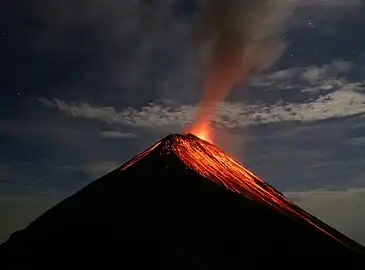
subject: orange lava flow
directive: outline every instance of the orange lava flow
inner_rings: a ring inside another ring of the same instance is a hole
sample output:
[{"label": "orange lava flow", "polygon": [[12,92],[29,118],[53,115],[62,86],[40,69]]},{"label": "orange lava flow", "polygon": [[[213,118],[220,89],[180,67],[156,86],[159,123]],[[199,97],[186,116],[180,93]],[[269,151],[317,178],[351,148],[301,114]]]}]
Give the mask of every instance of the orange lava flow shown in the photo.
[{"label": "orange lava flow", "polygon": [[122,166],[120,170],[125,170],[158,148],[165,150],[159,154],[168,153],[173,153],[189,168],[204,177],[228,189],[256,202],[258,202],[299,221],[306,223],[316,228],[323,233],[346,246],[352,248],[337,238],[327,230],[325,224],[324,225],[312,215],[298,207],[277,190],[262,180],[257,176],[216,146],[192,134],[185,135],[171,135],[166,139],[161,140]]},{"label": "orange lava flow", "polygon": [[216,183],[224,186],[228,189],[238,193],[245,197],[262,203],[292,217],[293,216],[314,226],[321,231],[337,241],[340,241],[330,233],[313,222],[314,217],[308,213],[300,209],[289,200],[281,193],[266,183],[257,176],[214,145],[199,139],[189,134],[184,136],[176,136],[173,141],[172,145],[168,145],[180,159],[184,162],[186,166],[208,179],[212,180]]}]

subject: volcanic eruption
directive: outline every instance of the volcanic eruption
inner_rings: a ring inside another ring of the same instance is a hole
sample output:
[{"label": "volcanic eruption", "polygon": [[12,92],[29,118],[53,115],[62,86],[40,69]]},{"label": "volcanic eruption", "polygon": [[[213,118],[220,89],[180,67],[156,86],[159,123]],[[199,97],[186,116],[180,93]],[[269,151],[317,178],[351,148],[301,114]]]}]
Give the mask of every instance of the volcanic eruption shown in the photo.
[{"label": "volcanic eruption", "polygon": [[212,41],[204,82],[205,93],[198,110],[195,124],[184,134],[172,134],[162,139],[124,164],[88,185],[50,209],[22,230],[14,233],[0,248],[0,269],[44,269],[81,267],[86,269],[100,265],[104,268],[150,269],[240,269],[253,262],[257,268],[268,263],[261,259],[273,258],[276,267],[282,267],[287,257],[301,257],[313,264],[320,258],[330,257],[331,263],[341,260],[345,256],[348,264],[365,256],[365,248],[297,206],[278,191],[212,143],[210,128],[211,114],[220,101],[224,99],[232,87],[239,81],[247,82],[252,74],[270,66],[281,53],[284,45],[277,37],[287,13],[287,9],[274,5],[276,1],[262,0],[211,0],[206,10],[202,30],[208,37],[202,39]]},{"label": "volcanic eruption", "polygon": [[216,109],[220,102],[224,100],[232,89],[238,84],[243,85],[247,84],[252,76],[268,68],[280,57],[286,46],[285,42],[282,36],[286,22],[295,7],[296,1],[288,0],[208,0],[203,3],[202,14],[197,26],[197,38],[202,48],[203,68],[202,88],[204,92],[198,107],[194,124],[185,130],[195,134],[205,133],[209,128]]},{"label": "volcanic eruption", "polygon": [[[49,210],[23,230],[15,233],[0,248],[0,269],[36,269],[48,267],[48,261],[57,262],[57,267],[66,267],[79,263],[85,268],[100,263],[121,267],[132,265],[137,269],[142,264],[146,264],[150,267],[154,266],[156,255],[159,259],[158,265],[160,269],[237,269],[245,260],[267,256],[277,258],[288,256],[306,257],[306,261],[315,256],[331,256],[331,262],[341,259],[341,255],[346,255],[347,261],[351,258],[361,258],[365,253],[365,248],[303,210],[291,202],[281,193],[272,187],[216,146],[191,134],[173,134],[164,138],[123,165],[87,186]],[[254,262],[259,266],[261,261]]]}]

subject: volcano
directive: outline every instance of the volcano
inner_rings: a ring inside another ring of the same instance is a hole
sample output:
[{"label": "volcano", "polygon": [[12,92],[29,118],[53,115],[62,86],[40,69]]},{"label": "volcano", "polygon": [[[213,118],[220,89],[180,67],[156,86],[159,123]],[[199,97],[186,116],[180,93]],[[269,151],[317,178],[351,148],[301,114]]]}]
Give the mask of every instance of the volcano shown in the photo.
[{"label": "volcano", "polygon": [[329,258],[332,263],[345,257],[347,261],[363,259],[365,254],[365,248],[295,205],[277,190],[262,180],[216,146],[200,139],[191,134],[173,134],[164,138],[120,167],[93,182],[47,211],[24,229],[13,234],[0,248],[0,269],[32,269],[62,267],[70,267],[77,264],[84,268],[102,264],[105,269],[106,264],[129,269],[138,269],[142,265],[146,265],[150,268],[158,265],[158,269],[238,269],[253,261],[256,266],[264,265],[263,258],[278,260],[290,257],[304,258],[312,263],[319,258]]}]

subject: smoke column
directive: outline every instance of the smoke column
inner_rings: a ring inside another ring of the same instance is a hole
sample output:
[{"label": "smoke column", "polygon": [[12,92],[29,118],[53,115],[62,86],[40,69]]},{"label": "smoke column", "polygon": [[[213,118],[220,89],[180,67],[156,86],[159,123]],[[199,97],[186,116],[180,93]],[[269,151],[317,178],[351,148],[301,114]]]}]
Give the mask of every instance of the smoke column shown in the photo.
[{"label": "smoke column", "polygon": [[198,41],[205,49],[207,56],[203,74],[203,83],[204,93],[199,105],[194,125],[190,128],[190,132],[197,133],[209,129],[210,118],[220,101],[224,100],[232,88],[238,83],[246,84],[252,75],[269,67],[279,58],[286,47],[282,37],[284,23],[294,8],[294,0],[210,0],[205,3],[198,27]]}]

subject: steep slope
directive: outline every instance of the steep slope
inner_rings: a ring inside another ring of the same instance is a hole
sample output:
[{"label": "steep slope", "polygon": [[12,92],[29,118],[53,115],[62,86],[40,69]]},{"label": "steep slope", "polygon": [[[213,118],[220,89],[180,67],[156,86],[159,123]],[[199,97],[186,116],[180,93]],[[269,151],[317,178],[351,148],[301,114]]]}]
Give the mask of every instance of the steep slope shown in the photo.
[{"label": "steep slope", "polygon": [[[169,135],[122,166],[87,186],[48,211],[22,231],[16,233],[4,244],[0,247],[0,269],[18,269],[45,268],[50,266],[48,261],[57,262],[57,266],[69,267],[75,264],[82,264],[83,269],[99,263],[132,269],[138,269],[143,263],[153,268],[157,257],[160,268],[173,269],[235,269],[245,265],[245,261],[264,256],[279,259],[290,256],[305,257],[307,261],[312,257],[331,257],[332,264],[344,257],[358,260],[364,256],[365,252],[363,247],[293,204],[279,192],[256,176],[215,146],[199,139],[192,135]],[[265,263],[257,259],[256,265]]]}]

